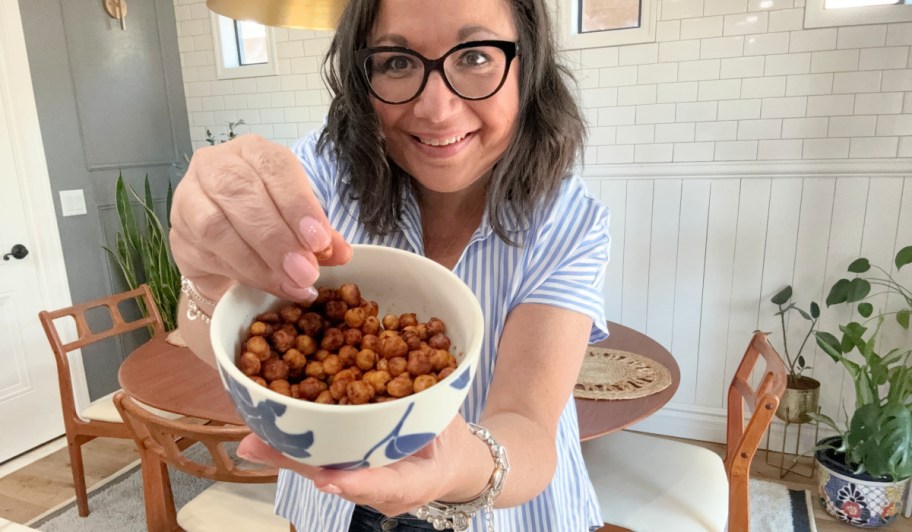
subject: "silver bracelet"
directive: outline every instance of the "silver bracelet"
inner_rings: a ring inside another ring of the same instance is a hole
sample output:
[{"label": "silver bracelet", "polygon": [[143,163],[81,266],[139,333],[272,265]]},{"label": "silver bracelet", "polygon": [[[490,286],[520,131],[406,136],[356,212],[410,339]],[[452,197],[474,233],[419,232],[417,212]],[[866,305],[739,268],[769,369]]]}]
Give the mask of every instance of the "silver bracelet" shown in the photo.
[{"label": "silver bracelet", "polygon": [[467,530],[470,522],[479,510],[483,510],[488,532],[495,532],[493,521],[493,501],[502,491],[505,479],[510,469],[506,449],[495,440],[487,429],[472,423],[468,423],[470,432],[486,443],[489,447],[494,461],[494,470],[489,480],[487,488],[475,499],[460,503],[448,503],[436,501],[432,501],[418,508],[416,516],[432,524],[436,530],[450,529],[461,532]]},{"label": "silver bracelet", "polygon": [[197,302],[214,307],[216,303],[204,298],[196,289],[195,285],[187,278],[181,275],[181,292],[187,296],[187,318],[192,321],[198,318],[205,323],[209,324],[211,321],[211,317],[200,309]]}]

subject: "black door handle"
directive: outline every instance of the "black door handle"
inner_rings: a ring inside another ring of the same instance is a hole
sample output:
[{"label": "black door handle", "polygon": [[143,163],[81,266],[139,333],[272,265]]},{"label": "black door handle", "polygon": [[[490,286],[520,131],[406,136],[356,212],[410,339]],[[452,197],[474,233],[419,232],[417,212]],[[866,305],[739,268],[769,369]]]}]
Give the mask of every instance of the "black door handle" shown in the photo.
[{"label": "black door handle", "polygon": [[3,260],[8,261],[10,256],[16,259],[21,259],[27,256],[29,252],[25,246],[21,244],[15,244],[12,249],[11,252],[3,255]]}]

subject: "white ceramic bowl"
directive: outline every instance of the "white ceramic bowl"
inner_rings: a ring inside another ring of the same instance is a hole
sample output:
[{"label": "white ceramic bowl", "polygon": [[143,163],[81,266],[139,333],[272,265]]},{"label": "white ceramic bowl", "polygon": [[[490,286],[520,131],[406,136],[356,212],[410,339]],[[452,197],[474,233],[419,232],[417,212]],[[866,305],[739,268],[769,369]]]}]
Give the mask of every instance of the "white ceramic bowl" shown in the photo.
[{"label": "white ceramic bowl", "polygon": [[437,384],[421,392],[392,401],[360,405],[325,405],[288,397],[257,384],[238,369],[235,362],[247,330],[258,314],[281,306],[281,300],[270,294],[242,285],[236,285],[225,294],[213,312],[211,323],[211,339],[222,381],[247,425],[264,440],[287,456],[309,465],[345,469],[382,466],[399,460],[417,451],[442,431],[457,413],[467,394],[477,368],[484,328],[480,305],[471,290],[451,271],[424,257],[398,249],[367,245],[355,245],[352,261],[343,266],[321,268],[317,286],[338,287],[348,282],[359,285],[363,297],[380,303],[380,315],[415,312],[420,322],[438,316],[446,325],[452,352],[458,360],[457,369]]}]

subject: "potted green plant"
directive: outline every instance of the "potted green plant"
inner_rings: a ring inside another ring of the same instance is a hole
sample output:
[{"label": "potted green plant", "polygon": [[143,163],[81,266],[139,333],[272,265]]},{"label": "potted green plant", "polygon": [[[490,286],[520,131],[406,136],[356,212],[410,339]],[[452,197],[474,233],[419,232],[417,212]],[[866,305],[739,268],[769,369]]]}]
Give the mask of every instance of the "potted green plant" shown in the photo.
[{"label": "potted green plant", "polygon": [[[826,301],[827,305],[855,304],[859,319],[840,326],[841,339],[827,332],[816,332],[817,345],[835,361],[842,365],[854,384],[856,405],[843,430],[829,416],[819,415],[815,418],[834,429],[839,434],[819,441],[815,455],[819,466],[818,483],[820,499],[830,514],[852,525],[874,528],[890,523],[901,511],[912,473],[912,344],[908,333],[912,303],[912,289],[896,280],[889,272],[863,257],[849,264],[848,270],[855,277],[839,279],[832,287]],[[900,249],[895,258],[896,271],[912,262],[912,245]],[[889,307],[874,308],[874,302],[886,301]]]},{"label": "potted green plant", "polygon": [[[775,315],[779,317],[782,331],[782,354],[789,372],[786,389],[776,412],[777,417],[789,423],[806,423],[812,420],[809,414],[817,412],[819,400],[820,381],[803,374],[806,370],[811,369],[802,353],[815,328],[821,312],[817,302],[811,302],[807,311],[799,307],[791,299],[794,292],[789,284],[769,300],[779,308]],[[786,318],[789,313],[796,313],[809,324],[797,351],[789,349]]]},{"label": "potted green plant", "polygon": [[[134,289],[144,282],[149,285],[156,305],[159,310],[166,331],[173,331],[177,325],[176,315],[180,289],[180,274],[168,247],[167,229],[173,190],[169,182],[166,200],[166,220],[163,224],[155,211],[148,176],[145,177],[143,199],[125,183],[121,174],[116,182],[115,197],[116,207],[122,230],[116,234],[115,249],[104,248],[118,266],[128,289]],[[136,200],[141,206],[138,217],[131,201]],[[146,309],[141,307],[141,312],[146,316]]]}]

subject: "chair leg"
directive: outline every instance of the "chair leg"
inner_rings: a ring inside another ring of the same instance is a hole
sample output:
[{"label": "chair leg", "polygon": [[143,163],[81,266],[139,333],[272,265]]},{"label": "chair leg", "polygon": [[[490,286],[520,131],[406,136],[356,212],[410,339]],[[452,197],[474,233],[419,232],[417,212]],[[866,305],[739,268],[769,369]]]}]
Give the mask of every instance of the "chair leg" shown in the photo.
[{"label": "chair leg", "polygon": [[79,517],[87,517],[89,513],[87,498],[87,493],[81,447],[84,442],[78,436],[74,438],[68,438],[68,449],[78,511]]},{"label": "chair leg", "polygon": [[176,514],[170,482],[167,465],[159,461],[156,454],[145,449],[141,454],[141,467],[143,478],[145,508],[146,512],[147,528],[148,532],[168,532],[179,530],[176,520]]}]

